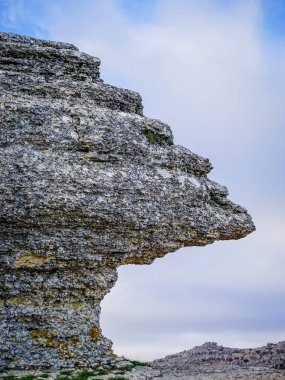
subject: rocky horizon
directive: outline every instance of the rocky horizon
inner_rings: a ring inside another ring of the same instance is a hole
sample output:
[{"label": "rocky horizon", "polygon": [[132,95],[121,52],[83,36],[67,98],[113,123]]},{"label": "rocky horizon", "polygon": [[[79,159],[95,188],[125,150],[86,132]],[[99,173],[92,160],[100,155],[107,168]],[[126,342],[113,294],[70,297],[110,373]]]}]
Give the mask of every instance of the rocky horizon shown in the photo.
[{"label": "rocky horizon", "polygon": [[181,376],[208,375],[223,376],[227,375],[229,379],[232,376],[247,376],[251,373],[252,379],[254,375],[259,376],[280,376],[275,378],[281,378],[285,379],[285,341],[281,341],[277,343],[269,343],[265,346],[254,348],[234,348],[224,347],[214,342],[207,342],[200,346],[196,346],[192,349],[183,351],[175,354],[169,355],[161,359],[153,360],[152,367],[161,371],[164,376],[172,376],[176,373],[177,377],[179,372]]}]

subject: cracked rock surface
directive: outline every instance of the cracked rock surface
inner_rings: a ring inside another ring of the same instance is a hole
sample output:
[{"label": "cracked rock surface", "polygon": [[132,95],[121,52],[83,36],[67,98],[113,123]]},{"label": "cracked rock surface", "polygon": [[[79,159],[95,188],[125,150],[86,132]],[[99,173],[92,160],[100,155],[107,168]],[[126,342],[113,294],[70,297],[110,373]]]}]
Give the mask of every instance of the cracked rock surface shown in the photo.
[{"label": "cracked rock surface", "polygon": [[[51,380],[157,380],[225,380],[230,379],[249,380],[285,380],[285,341],[276,344],[270,343],[262,347],[246,349],[230,348],[220,346],[216,343],[210,342],[176,354],[167,356],[149,363],[136,362],[136,365],[130,366],[124,370],[114,369],[110,371],[85,371],[85,378],[82,372],[55,372],[50,373],[45,377]],[[0,376],[0,380],[5,380],[5,375],[10,374],[15,376],[13,380],[25,380],[25,376],[31,375],[31,373],[26,371],[10,371]],[[41,372],[33,372],[34,380],[43,380]],[[62,376],[64,373],[68,376]]]},{"label": "cracked rock surface", "polygon": [[230,379],[259,379],[270,380],[285,379],[285,340],[276,344],[270,343],[262,347],[246,349],[232,348],[224,347],[213,342],[208,342],[204,344],[185,351],[151,362],[153,369],[160,371],[159,376],[154,376],[153,379],[172,380],[179,378],[180,380],[189,379],[197,379],[206,380],[215,379],[219,380]]},{"label": "cracked rock surface", "polygon": [[40,40],[8,33],[0,33],[0,150],[1,160],[0,203],[1,216],[0,249],[0,316],[1,324],[0,367],[14,369],[49,369],[112,366],[117,359],[112,353],[111,342],[102,335],[99,323],[100,302],[115,284],[117,277],[117,267],[124,264],[149,264],[156,258],[185,246],[202,246],[218,240],[243,238],[255,228],[245,209],[231,202],[226,188],[208,179],[207,175],[211,169],[209,161],[174,143],[170,127],[160,121],[143,116],[140,94],[102,83],[99,73],[100,60],[81,52],[71,44]]}]

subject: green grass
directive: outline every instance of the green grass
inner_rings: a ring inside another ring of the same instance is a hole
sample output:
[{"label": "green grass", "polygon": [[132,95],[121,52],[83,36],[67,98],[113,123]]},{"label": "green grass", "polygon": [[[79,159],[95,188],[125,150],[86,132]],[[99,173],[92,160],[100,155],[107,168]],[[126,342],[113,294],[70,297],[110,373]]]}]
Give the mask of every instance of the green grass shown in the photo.
[{"label": "green grass", "polygon": [[[83,372],[72,374],[72,371],[66,370],[62,371],[56,378],[55,380],[88,380],[89,377],[100,376],[108,375],[110,371],[102,369],[94,371],[83,370]],[[28,375],[20,377],[15,376],[11,375],[0,377],[0,380],[38,380],[47,379],[50,375],[45,372],[39,375]],[[124,370],[119,370],[113,377],[109,377],[108,380],[129,380],[122,375],[126,372]],[[126,370],[130,370],[137,366],[145,366],[149,364],[141,362],[134,360],[127,360],[131,363]],[[100,380],[98,377],[93,380]]]},{"label": "green grass", "polygon": [[74,375],[74,376],[71,377],[72,380],[86,380],[90,377],[97,376],[98,374],[99,373],[95,373],[92,371],[88,371],[86,370],[82,372]]},{"label": "green grass", "polygon": [[172,136],[167,137],[163,135],[160,135],[154,131],[148,130],[144,130],[143,133],[150,144],[166,145],[172,145],[174,144]]},{"label": "green grass", "polygon": [[68,376],[72,374],[72,371],[68,370],[64,370],[60,372],[60,375],[64,375]]},{"label": "green grass", "polygon": [[133,367],[142,366],[149,366],[147,367],[151,366],[146,362],[142,362],[137,360],[132,360],[128,359],[128,360],[132,365]]},{"label": "green grass", "polygon": [[57,376],[56,379],[57,380],[69,380],[70,379],[70,375],[63,375],[61,374]]},{"label": "green grass", "polygon": [[130,372],[133,368],[137,367],[144,366],[150,367],[150,364],[146,362],[142,362],[137,360],[132,360],[127,358],[123,358],[131,364],[129,364],[123,369]]},{"label": "green grass", "polygon": [[155,144],[157,139],[155,133],[151,131],[147,130],[149,131],[145,131],[145,133],[144,133],[149,143],[154,144]]},{"label": "green grass", "polygon": [[2,380],[33,380],[37,379],[37,376],[35,375],[28,375],[20,377],[19,377],[12,375],[7,375],[9,376],[4,376],[0,378]]}]

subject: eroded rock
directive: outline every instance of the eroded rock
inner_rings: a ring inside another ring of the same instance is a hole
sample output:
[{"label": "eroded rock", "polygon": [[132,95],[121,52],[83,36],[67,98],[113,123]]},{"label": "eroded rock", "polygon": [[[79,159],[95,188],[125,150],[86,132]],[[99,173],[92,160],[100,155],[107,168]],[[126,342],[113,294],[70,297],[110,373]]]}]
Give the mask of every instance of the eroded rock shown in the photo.
[{"label": "eroded rock", "polygon": [[160,121],[143,116],[141,98],[137,93],[104,84],[99,75],[100,60],[80,52],[72,44],[44,41],[8,33],[0,33],[0,73],[1,93],[0,97],[1,207],[0,265],[1,275],[1,324],[0,367],[23,369],[85,367],[113,365],[114,361],[110,341],[102,336],[99,322],[100,302],[115,284],[117,277],[116,267],[125,264],[149,264],[156,258],[185,246],[206,245],[217,240],[242,238],[255,229],[246,210],[227,199],[228,189],[206,178],[211,168],[209,161],[174,143],[170,127]]},{"label": "eroded rock", "polygon": [[276,344],[270,343],[262,347],[245,349],[224,347],[214,342],[208,342],[202,345],[173,355],[169,355],[164,358],[155,360],[151,364],[154,369],[161,371],[160,378],[167,380],[173,380],[176,376],[182,379],[194,379],[198,377],[200,379],[249,379],[285,379],[285,342],[281,341]]}]

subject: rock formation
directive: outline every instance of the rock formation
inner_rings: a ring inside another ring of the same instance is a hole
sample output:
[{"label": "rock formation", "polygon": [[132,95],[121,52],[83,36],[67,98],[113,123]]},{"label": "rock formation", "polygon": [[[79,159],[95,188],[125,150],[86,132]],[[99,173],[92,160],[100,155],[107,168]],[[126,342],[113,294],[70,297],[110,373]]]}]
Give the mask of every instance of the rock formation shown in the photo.
[{"label": "rock formation", "polygon": [[1,184],[0,199],[1,219],[0,252],[1,290],[0,311],[1,324],[0,367],[22,369],[84,367],[110,364],[114,361],[110,341],[102,336],[99,324],[100,302],[116,282],[117,276],[116,267],[125,264],[149,264],[156,258],[185,246],[197,246],[209,244],[217,240],[242,238],[255,229],[246,210],[227,199],[227,189],[208,179],[206,174],[212,169],[209,161],[174,143],[170,127],[160,121],[143,116],[141,98],[137,93],[104,84],[99,75],[100,60],[83,53],[71,44],[40,40],[8,33],[0,33],[0,52]]},{"label": "rock formation", "polygon": [[166,356],[165,358],[156,360],[152,363],[153,367],[165,370],[166,368],[178,370],[186,370],[197,369],[198,366],[214,368],[216,366],[224,367],[228,365],[238,367],[262,367],[280,370],[285,370],[285,340],[276,344],[270,343],[262,347],[245,349],[224,347],[214,342],[208,342],[200,346],[197,346],[192,349],[188,350],[172,355]]},{"label": "rock formation", "polygon": [[268,380],[271,379],[285,379],[285,340],[276,344],[270,343],[262,347],[248,349],[230,348],[224,347],[213,342],[209,342],[185,351],[156,360],[152,362],[152,367],[160,371],[160,378],[171,379],[175,377],[191,379],[197,376],[202,379],[206,378],[209,379],[251,379],[260,378]]}]

